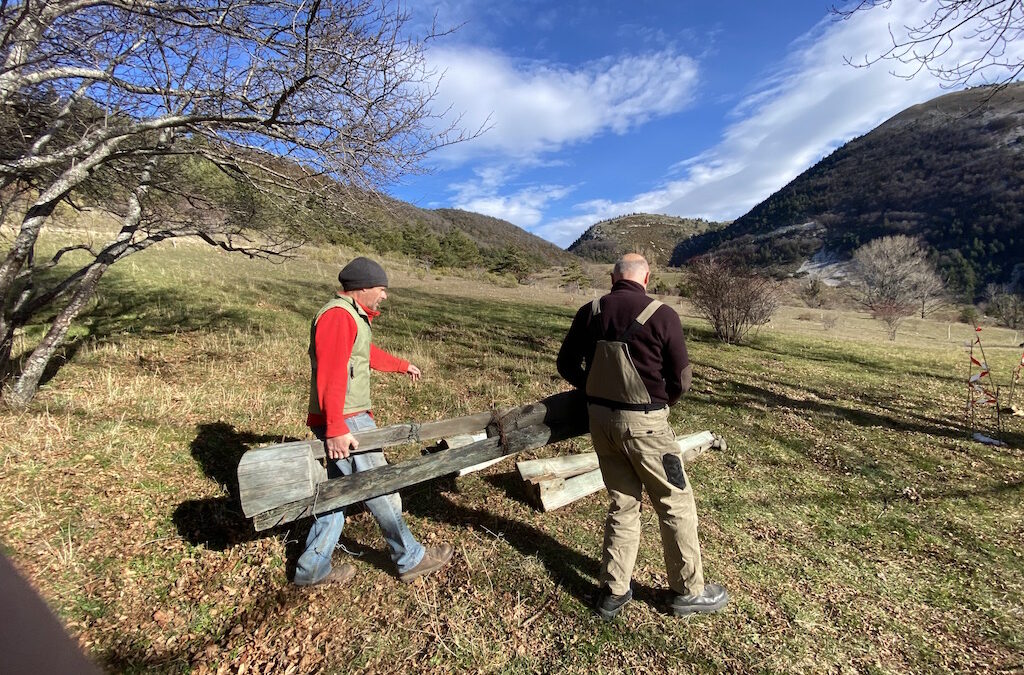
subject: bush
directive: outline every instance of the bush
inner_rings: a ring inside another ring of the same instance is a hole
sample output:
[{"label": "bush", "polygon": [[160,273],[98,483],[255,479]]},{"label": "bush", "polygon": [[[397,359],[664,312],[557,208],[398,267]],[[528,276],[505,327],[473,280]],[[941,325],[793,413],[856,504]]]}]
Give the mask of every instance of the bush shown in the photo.
[{"label": "bush", "polygon": [[659,278],[654,280],[653,283],[648,284],[648,292],[659,295],[672,295],[672,289],[664,280]]},{"label": "bush", "polygon": [[966,305],[960,310],[959,321],[965,323],[972,325],[977,326],[980,318],[980,313],[974,305]]},{"label": "bush", "polygon": [[704,258],[691,263],[688,273],[688,285],[691,291],[690,301],[701,315],[708,320],[720,340],[729,343],[740,343],[751,329],[768,323],[778,306],[778,284],[771,279],[756,275],[747,267],[713,258]]}]

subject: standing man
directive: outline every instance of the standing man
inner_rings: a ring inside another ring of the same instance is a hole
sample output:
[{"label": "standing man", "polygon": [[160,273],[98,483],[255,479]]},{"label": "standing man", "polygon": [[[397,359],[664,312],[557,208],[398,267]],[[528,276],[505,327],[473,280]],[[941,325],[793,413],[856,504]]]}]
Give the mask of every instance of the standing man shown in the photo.
[{"label": "standing man", "polygon": [[[307,422],[313,432],[325,445],[329,478],[387,465],[382,451],[359,452],[354,432],[376,428],[370,409],[370,370],[407,373],[414,382],[422,376],[419,368],[376,347],[371,341],[371,322],[379,313],[379,306],[387,297],[388,280],[384,270],[376,261],[358,256],[339,272],[340,291],[317,314],[311,325],[309,352],[311,367],[310,401]],[[401,581],[408,583],[447,564],[453,553],[452,546],[445,544],[425,549],[412,535],[402,515],[400,495],[392,494],[368,500],[364,503],[377,522],[389,547]],[[344,526],[344,511],[340,510],[316,518],[307,538],[305,551],[298,559],[294,581],[298,585],[345,583],[355,574],[355,567],[348,563],[332,569],[331,558]]]},{"label": "standing man", "polygon": [[689,389],[692,373],[678,315],[669,307],[645,294],[650,272],[648,262],[639,254],[626,254],[613,266],[611,292],[579,309],[564,340],[557,358],[557,369],[564,379],[587,394],[591,436],[611,502],[605,527],[598,612],[606,620],[612,620],[632,597],[631,578],[639,546],[641,531],[640,515],[642,488],[646,488],[658,517],[669,583],[674,595],[669,604],[674,615],[719,611],[727,603],[727,592],[721,585],[704,583],[694,498],[668,418],[669,408]]}]

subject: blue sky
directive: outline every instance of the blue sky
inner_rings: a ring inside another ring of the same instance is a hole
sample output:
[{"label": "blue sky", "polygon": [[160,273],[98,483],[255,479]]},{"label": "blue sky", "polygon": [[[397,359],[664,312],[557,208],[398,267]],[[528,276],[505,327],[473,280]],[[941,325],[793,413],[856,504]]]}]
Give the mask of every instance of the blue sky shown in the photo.
[{"label": "blue sky", "polygon": [[[414,26],[427,24],[435,14],[440,26],[461,25],[455,33],[430,45],[426,59],[441,76],[435,110],[461,114],[463,127],[473,129],[486,122],[490,128],[476,139],[438,151],[427,164],[430,174],[411,176],[387,190],[393,196],[425,208],[455,207],[503,218],[564,248],[594,222],[626,213],[645,212],[721,220],[736,218],[847,140],[864,133],[905,108],[946,92],[927,72],[909,80],[892,75],[892,61],[856,69],[843,60],[881,52],[889,45],[889,26],[899,27],[931,12],[917,0],[896,0],[891,8],[873,10],[842,22],[829,15],[830,3],[809,0],[686,2],[542,2],[531,0],[456,0],[449,2],[412,4]],[[947,58],[962,56],[967,42],[956,45]]]}]

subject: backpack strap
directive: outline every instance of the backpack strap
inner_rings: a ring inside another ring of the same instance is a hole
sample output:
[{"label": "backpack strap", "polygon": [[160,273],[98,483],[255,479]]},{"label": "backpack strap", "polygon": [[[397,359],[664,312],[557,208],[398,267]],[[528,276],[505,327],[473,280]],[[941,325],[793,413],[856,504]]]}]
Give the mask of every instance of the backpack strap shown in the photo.
[{"label": "backpack strap", "polygon": [[645,309],[641,312],[630,326],[626,330],[619,339],[623,342],[628,342],[640,328],[642,328],[651,317],[663,304],[660,300],[652,300]]}]

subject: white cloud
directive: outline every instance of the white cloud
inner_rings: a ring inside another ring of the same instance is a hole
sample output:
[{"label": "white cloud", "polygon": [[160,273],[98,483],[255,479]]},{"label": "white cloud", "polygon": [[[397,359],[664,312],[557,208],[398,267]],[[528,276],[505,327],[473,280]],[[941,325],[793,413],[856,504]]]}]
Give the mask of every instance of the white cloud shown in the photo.
[{"label": "white cloud", "polygon": [[[669,172],[681,177],[624,202],[595,201],[576,205],[577,215],[545,223],[533,232],[560,245],[569,245],[587,226],[607,217],[642,211],[721,220],[737,218],[847,140],[868,131],[905,108],[944,93],[940,82],[924,72],[909,80],[893,76],[891,62],[882,62],[868,68],[855,68],[845,63],[845,57],[884,52],[889,45],[889,24],[895,27],[915,24],[935,9],[919,2],[903,2],[857,15],[853,20],[840,22],[824,21],[795,44],[793,55],[732,111],[737,120],[728,126],[717,144],[705,152],[677,163]],[[948,62],[963,60],[979,50],[978,43],[959,39],[945,57]]]},{"label": "white cloud", "polygon": [[438,90],[438,104],[462,115],[462,128],[474,129],[486,123],[491,128],[479,138],[450,147],[440,154],[439,159],[455,162],[496,155],[515,160],[532,160],[570,144],[585,141],[604,133],[622,134],[654,118],[678,112],[690,104],[698,73],[695,61],[687,56],[666,51],[650,54],[601,59],[576,68],[531,61],[517,61],[497,52],[480,48],[445,47],[431,50],[428,56],[432,65],[444,74]]},{"label": "white cloud", "polygon": [[518,170],[507,166],[488,166],[475,169],[475,178],[459,183],[452,184],[450,188],[455,194],[452,202],[454,207],[503,219],[525,228],[533,227],[541,221],[545,209],[549,203],[563,198],[572,192],[574,187],[550,184],[540,185],[528,185],[514,190],[509,194],[499,194],[514,177]]}]

